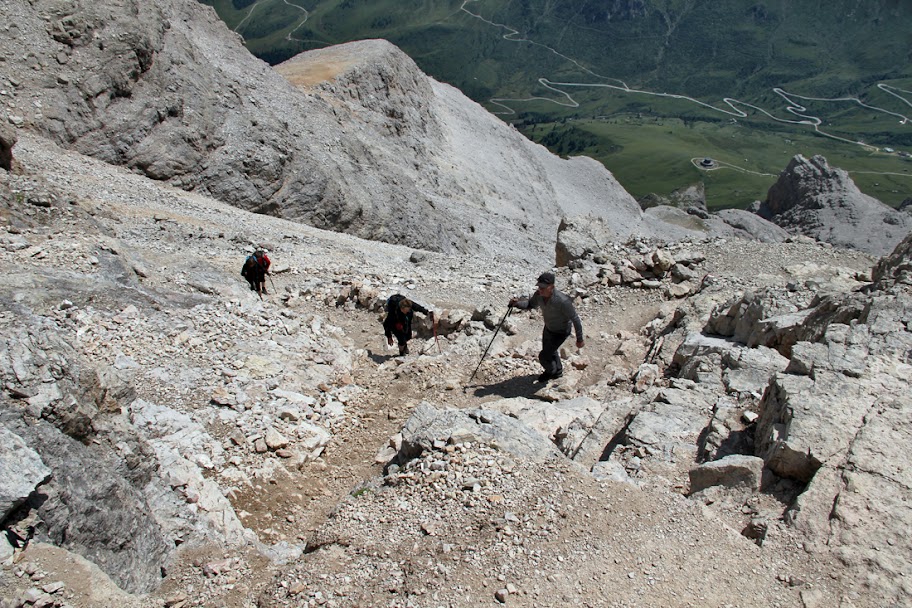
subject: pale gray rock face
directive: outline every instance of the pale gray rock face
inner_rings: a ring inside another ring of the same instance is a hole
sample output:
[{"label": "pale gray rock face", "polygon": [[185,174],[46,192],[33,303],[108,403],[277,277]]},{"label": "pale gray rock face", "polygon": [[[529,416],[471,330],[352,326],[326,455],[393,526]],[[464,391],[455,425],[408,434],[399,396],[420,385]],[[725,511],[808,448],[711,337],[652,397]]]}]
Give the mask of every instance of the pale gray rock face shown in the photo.
[{"label": "pale gray rock face", "polygon": [[876,255],[883,255],[891,251],[912,229],[912,220],[906,215],[861,192],[845,171],[829,166],[825,158],[819,155],[809,159],[797,154],[772,187],[757,211],[758,215],[775,223],[794,234],[803,234],[834,245],[855,248]]},{"label": "pale gray rock face", "polygon": [[[875,267],[876,283],[861,291],[818,297],[805,306],[789,299],[789,292],[770,290],[749,294],[714,309],[704,331],[730,337],[726,340],[705,335],[689,336],[674,355],[682,377],[692,378],[702,386],[723,388],[718,378],[734,369],[755,371],[759,380],[765,375],[770,379],[757,406],[758,415],[752,429],[753,439],[740,457],[762,459],[766,470],[779,480],[801,484],[794,503],[787,509],[786,520],[805,536],[809,551],[831,551],[887,598],[901,598],[909,592],[899,573],[908,561],[909,543],[901,540],[912,516],[906,505],[910,486],[903,477],[907,459],[898,446],[907,445],[908,424],[900,420],[908,414],[908,363],[912,340],[907,323],[912,300],[905,284],[909,265],[909,238]],[[692,470],[691,480],[694,492],[726,481],[716,472],[726,468],[722,459]],[[735,367],[732,356],[740,350],[756,352],[756,356],[738,355]],[[778,350],[764,353],[762,344]]]},{"label": "pale gray rock face", "polygon": [[22,438],[0,424],[0,445],[4,446],[0,454],[0,521],[5,520],[9,514],[25,500],[38,485],[46,481],[51,476],[51,471],[42,461],[39,455],[26,444]]},{"label": "pale gray rock face", "polygon": [[625,431],[626,443],[632,446],[645,448],[667,460],[689,453],[695,457],[697,440],[700,433],[706,426],[709,416],[709,410],[706,404],[698,394],[688,391],[668,388],[663,390],[633,418]]},{"label": "pale gray rock face", "polygon": [[601,417],[605,409],[605,405],[587,397],[581,397],[552,404],[522,397],[491,401],[486,407],[514,418],[531,427],[552,441],[564,453],[569,455],[577,451],[582,441],[589,431]]},{"label": "pale gray rock face", "polygon": [[34,446],[53,473],[53,479],[39,488],[27,504],[36,511],[43,523],[37,538],[51,542],[89,559],[110,575],[123,589],[133,592],[146,592],[157,588],[173,545],[163,535],[158,523],[150,515],[151,509],[141,489],[124,476],[121,470],[124,466],[110,449],[87,446],[65,435],[48,423],[42,423],[13,427]]},{"label": "pale gray rock face", "polygon": [[159,585],[162,570],[172,549],[151,513],[143,491],[158,467],[147,445],[112,412],[119,410],[118,397],[130,397],[131,391],[113,374],[98,372],[81,360],[73,347],[59,335],[52,323],[23,318],[29,328],[0,343],[0,381],[25,397],[13,402],[0,402],[0,413],[6,420],[6,426],[23,440],[36,452],[51,478],[30,495],[23,508],[35,511],[43,522],[37,538],[54,542],[95,562],[124,588],[133,592],[150,591]]},{"label": "pale gray rock face", "polygon": [[712,214],[733,228],[747,233],[751,238],[768,243],[776,243],[785,241],[789,235],[787,231],[773,223],[745,210],[735,209],[723,209]]}]

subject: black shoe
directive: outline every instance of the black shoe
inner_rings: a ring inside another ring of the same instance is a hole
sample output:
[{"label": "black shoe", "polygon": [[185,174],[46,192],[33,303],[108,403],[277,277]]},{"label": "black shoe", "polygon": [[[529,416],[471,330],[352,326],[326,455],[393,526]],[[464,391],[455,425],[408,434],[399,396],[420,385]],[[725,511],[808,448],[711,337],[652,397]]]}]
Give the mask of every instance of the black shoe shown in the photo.
[{"label": "black shoe", "polygon": [[551,377],[550,373],[544,372],[538,376],[536,380],[536,381],[540,383],[547,382]]},{"label": "black shoe", "polygon": [[550,376],[550,379],[557,379],[562,377],[563,375],[563,371],[561,370],[555,374]]}]

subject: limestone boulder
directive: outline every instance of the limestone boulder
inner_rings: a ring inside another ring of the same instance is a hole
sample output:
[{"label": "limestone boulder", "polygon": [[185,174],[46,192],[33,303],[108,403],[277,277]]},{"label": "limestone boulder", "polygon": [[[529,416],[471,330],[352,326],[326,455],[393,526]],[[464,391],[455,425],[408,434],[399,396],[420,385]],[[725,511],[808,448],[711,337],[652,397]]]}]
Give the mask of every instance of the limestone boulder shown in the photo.
[{"label": "limestone boulder", "polygon": [[757,457],[738,454],[727,456],[721,459],[709,462],[693,468],[689,472],[691,493],[696,493],[713,486],[742,487],[752,491],[759,491],[762,477],[763,460]]},{"label": "limestone boulder", "polygon": [[516,456],[538,462],[560,455],[555,445],[545,436],[526,424],[498,411],[476,409],[462,410],[440,409],[427,402],[422,402],[415,409],[401,430],[402,442],[397,458],[398,463],[404,462],[424,452],[434,449],[435,442],[447,443],[476,442],[495,444],[498,448]]},{"label": "limestone boulder", "polygon": [[598,420],[605,409],[605,405],[589,397],[580,397],[552,402],[517,397],[494,401],[486,404],[486,408],[505,414],[522,422],[535,429],[555,444],[565,453],[575,452],[581,438]]}]

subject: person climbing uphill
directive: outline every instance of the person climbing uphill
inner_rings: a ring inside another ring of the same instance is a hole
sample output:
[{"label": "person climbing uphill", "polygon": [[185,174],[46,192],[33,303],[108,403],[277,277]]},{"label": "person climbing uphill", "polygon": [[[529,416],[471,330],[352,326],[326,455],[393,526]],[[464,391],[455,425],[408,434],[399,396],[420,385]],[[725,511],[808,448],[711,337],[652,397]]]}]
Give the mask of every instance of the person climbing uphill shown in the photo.
[{"label": "person climbing uphill", "polygon": [[415,312],[419,312],[427,316],[436,324],[434,313],[419,304],[413,302],[401,294],[394,294],[387,301],[387,315],[383,323],[387,342],[391,347],[394,335],[397,339],[400,355],[408,354],[408,342],[412,336],[412,320]]},{"label": "person climbing uphill", "polygon": [[248,281],[251,290],[257,291],[259,295],[267,294],[265,286],[265,277],[268,273],[271,261],[262,249],[257,249],[253,254],[247,257],[241,271],[241,275]]},{"label": "person climbing uphill", "polygon": [[539,361],[544,369],[543,373],[538,376],[537,381],[542,382],[561,377],[564,373],[558,349],[574,330],[576,337],[576,346],[580,348],[584,347],[584,339],[582,323],[569,296],[555,289],[555,275],[546,271],[537,278],[537,290],[531,297],[513,298],[509,301],[509,306],[524,309],[541,308],[544,321],[542,336],[542,349],[539,355]]}]

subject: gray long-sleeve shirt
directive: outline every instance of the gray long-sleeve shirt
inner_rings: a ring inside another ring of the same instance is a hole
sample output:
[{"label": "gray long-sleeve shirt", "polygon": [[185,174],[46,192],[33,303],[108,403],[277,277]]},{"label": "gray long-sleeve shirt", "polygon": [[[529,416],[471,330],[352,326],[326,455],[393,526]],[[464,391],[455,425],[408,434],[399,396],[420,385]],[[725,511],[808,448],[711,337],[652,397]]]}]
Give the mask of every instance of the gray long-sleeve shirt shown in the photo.
[{"label": "gray long-sleeve shirt", "polygon": [[584,341],[583,330],[581,321],[569,296],[555,289],[551,297],[546,300],[537,292],[530,297],[521,299],[516,302],[516,307],[523,309],[541,308],[545,326],[548,330],[557,333],[570,333],[572,328],[575,332],[577,341]]}]

